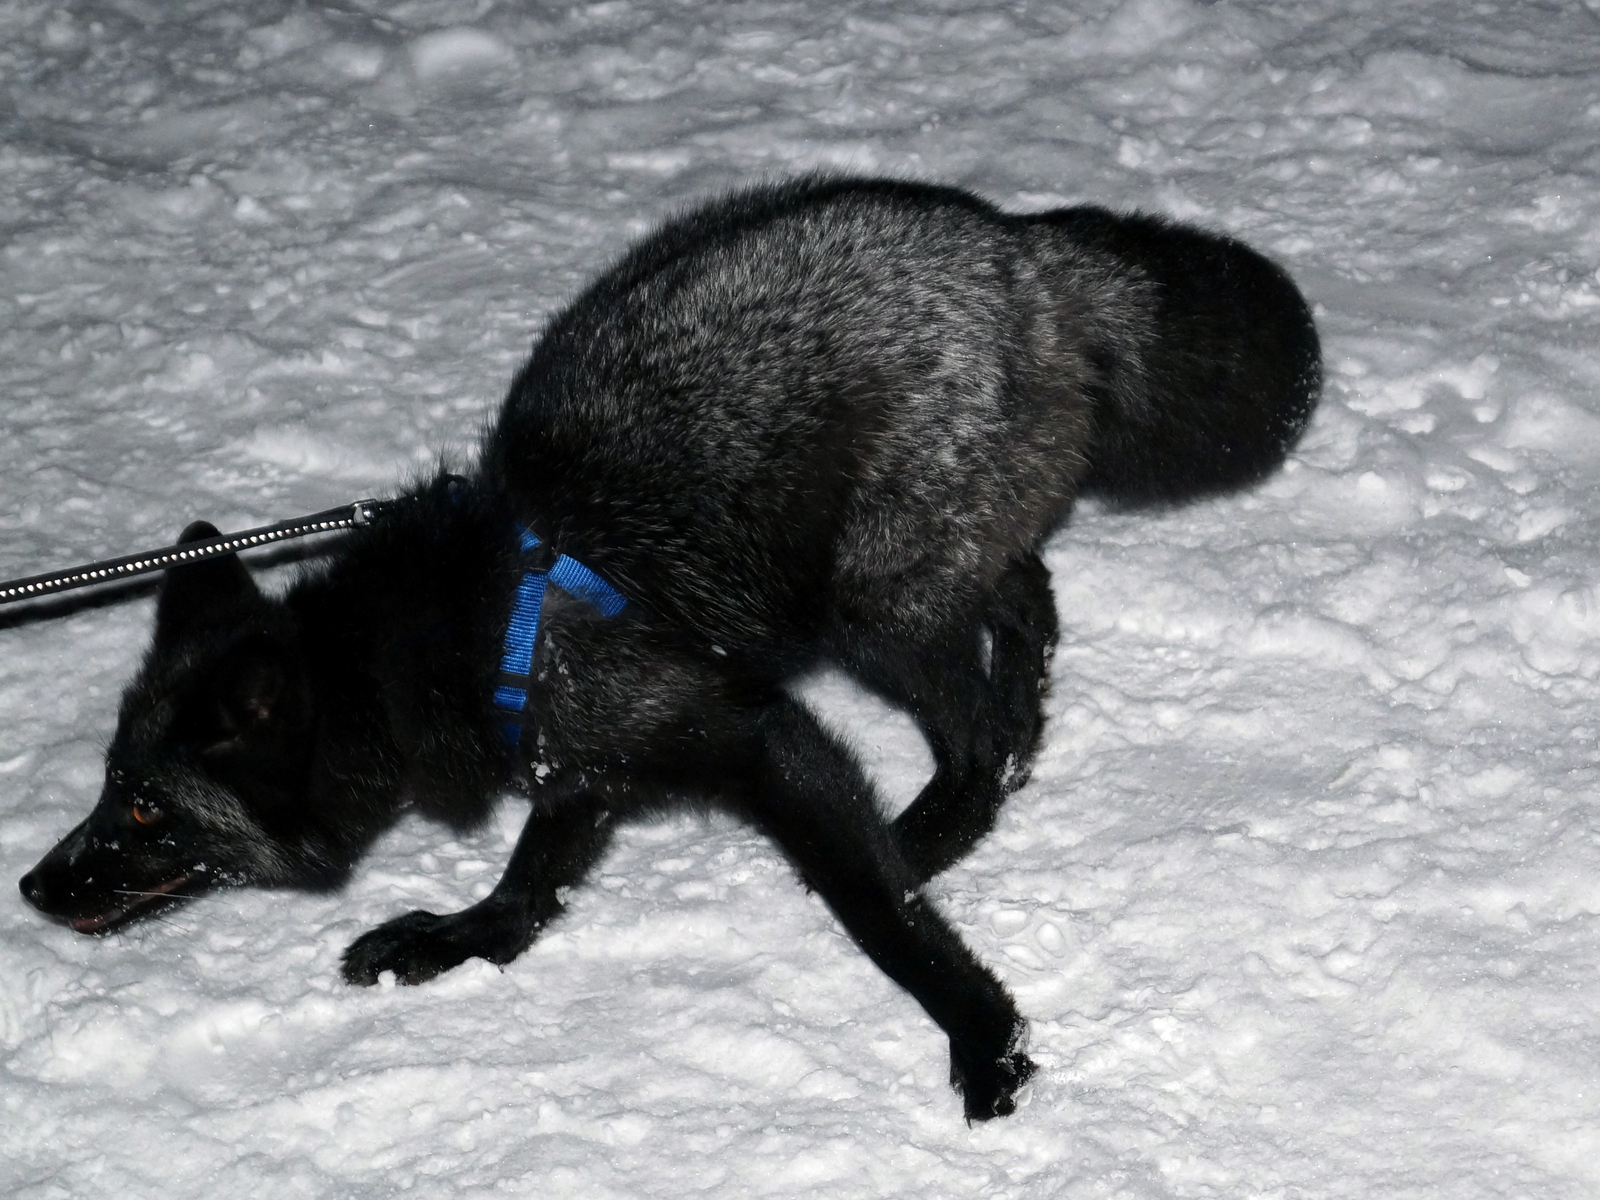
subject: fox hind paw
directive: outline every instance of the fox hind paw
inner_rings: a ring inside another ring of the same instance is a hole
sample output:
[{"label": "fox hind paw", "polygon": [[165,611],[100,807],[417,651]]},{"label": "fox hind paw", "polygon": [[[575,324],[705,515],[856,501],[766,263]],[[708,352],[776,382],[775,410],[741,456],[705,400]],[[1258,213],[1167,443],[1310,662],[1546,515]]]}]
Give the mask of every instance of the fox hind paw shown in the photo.
[{"label": "fox hind paw", "polygon": [[1012,1114],[1016,1107],[1016,1094],[1036,1072],[1037,1066],[1020,1048],[1024,1027],[1019,1023],[1005,1052],[999,1055],[963,1052],[952,1043],[951,1084],[963,1099],[965,1117],[969,1124]]}]

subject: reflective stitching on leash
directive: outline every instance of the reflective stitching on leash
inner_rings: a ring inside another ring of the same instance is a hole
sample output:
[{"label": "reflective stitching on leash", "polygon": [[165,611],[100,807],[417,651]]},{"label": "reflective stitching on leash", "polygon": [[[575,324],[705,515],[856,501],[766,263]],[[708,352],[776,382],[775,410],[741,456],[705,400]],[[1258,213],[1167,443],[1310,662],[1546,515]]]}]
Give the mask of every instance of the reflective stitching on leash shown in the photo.
[{"label": "reflective stitching on leash", "polygon": [[227,535],[222,535],[21,579],[0,582],[0,604],[40,597],[118,579],[125,579],[171,567],[309,535],[365,525],[388,513],[399,501],[366,499],[298,519]]}]

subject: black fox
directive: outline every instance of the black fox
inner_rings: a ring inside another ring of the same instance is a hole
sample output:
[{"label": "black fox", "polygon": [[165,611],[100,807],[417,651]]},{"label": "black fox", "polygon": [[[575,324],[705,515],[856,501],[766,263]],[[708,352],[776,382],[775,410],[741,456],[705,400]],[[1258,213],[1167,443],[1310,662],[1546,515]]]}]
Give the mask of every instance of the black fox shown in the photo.
[{"label": "black fox", "polygon": [[[768,833],[863,949],[950,1037],[952,1079],[970,1120],[1008,1114],[1033,1068],[1014,1001],[924,897],[921,887],[987,834],[1004,797],[1025,779],[1041,728],[1041,693],[1058,621],[1040,546],[1084,493],[1124,505],[1172,503],[1253,483],[1279,464],[1312,415],[1320,384],[1319,343],[1305,301],[1282,270],[1235,240],[1162,221],[1086,207],[1010,216],[963,190],[908,182],[816,178],[744,191],[669,222],[635,247],[552,321],[519,374],[470,474],[420,482],[381,520],[345,536],[280,597],[264,596],[235,557],[170,569],[160,591],[152,648],[123,698],[99,804],[20,884],[31,904],[82,932],[99,933],[219,885],[334,887],[404,808],[469,828],[510,788],[531,796],[533,808],[498,887],[458,914],[407,913],[356,939],[343,956],[349,982],[423,981],[473,956],[507,964],[530,944],[601,855],[618,822],[681,805],[733,812]],[[857,759],[790,693],[793,680],[822,662],[838,665],[916,718],[937,769],[907,810],[887,820]]]}]

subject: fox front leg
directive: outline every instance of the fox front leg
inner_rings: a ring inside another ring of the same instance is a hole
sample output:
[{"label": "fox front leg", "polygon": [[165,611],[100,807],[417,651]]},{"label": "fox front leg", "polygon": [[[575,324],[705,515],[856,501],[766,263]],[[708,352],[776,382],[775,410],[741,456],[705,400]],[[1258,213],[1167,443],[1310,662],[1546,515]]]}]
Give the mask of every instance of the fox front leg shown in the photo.
[{"label": "fox front leg", "polygon": [[595,800],[581,795],[561,798],[551,810],[536,807],[529,816],[501,880],[487,897],[463,911],[441,915],[419,910],[395,918],[359,937],[343,954],[343,976],[350,984],[373,985],[384,971],[392,971],[400,984],[419,984],[474,957],[502,965],[510,962],[529,946],[544,927],[564,910],[557,891],[578,884],[605,850],[615,825],[611,814]]}]

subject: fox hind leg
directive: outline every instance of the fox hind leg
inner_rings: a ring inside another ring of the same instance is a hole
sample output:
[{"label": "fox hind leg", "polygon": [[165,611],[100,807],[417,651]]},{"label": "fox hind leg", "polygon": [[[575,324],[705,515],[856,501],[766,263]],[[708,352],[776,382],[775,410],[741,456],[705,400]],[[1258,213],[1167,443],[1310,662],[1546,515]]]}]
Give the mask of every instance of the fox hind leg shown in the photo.
[{"label": "fox hind leg", "polygon": [[984,622],[992,640],[989,673],[998,708],[995,735],[1004,749],[1002,764],[1002,788],[1007,793],[1026,783],[1043,725],[1042,700],[1048,689],[1048,667],[1059,637],[1059,623],[1047,568],[1035,553],[1012,563],[998,583],[985,609]]},{"label": "fox hind leg", "polygon": [[1043,723],[1042,700],[1050,656],[1058,639],[1058,621],[1047,570],[1036,554],[1029,553],[1008,566],[972,620],[937,638],[913,642],[877,627],[853,626],[838,642],[842,664],[870,687],[910,712],[927,739],[935,760],[935,773],[911,805],[892,822],[903,856],[921,881],[927,880],[955,863],[991,830],[1006,796],[1026,782]]}]

